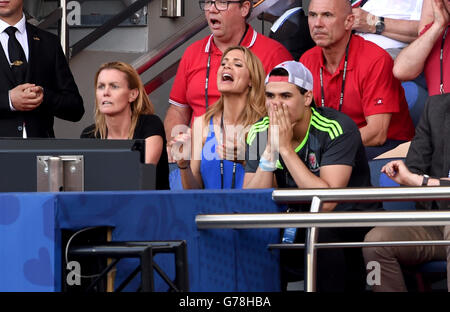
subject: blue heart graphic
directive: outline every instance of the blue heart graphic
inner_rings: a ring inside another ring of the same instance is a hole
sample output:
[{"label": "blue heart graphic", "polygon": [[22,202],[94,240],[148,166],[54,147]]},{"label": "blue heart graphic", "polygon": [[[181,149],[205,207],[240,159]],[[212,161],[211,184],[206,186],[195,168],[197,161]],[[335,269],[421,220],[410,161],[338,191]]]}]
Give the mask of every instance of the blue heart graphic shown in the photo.
[{"label": "blue heart graphic", "polygon": [[39,249],[39,255],[37,259],[31,259],[25,262],[24,267],[24,275],[27,280],[33,284],[43,286],[52,286],[54,283],[54,279],[52,269],[52,265],[50,260],[50,256],[47,248],[43,247]]},{"label": "blue heart graphic", "polygon": [[20,214],[20,203],[17,197],[9,195],[5,195],[7,196],[1,196],[0,199],[0,225],[9,225],[14,223],[18,218]]}]

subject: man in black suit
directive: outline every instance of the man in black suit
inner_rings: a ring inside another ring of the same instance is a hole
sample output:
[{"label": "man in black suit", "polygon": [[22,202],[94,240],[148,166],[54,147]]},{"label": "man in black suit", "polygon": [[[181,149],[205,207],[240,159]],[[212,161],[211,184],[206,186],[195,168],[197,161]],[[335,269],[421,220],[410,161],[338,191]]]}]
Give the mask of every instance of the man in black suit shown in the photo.
[{"label": "man in black suit", "polygon": [[0,49],[0,137],[55,137],[53,129],[54,117],[76,122],[80,120],[84,113],[83,101],[77,87],[57,37],[51,33],[41,30],[26,22],[23,12],[23,0],[0,1],[0,38],[2,49]]}]

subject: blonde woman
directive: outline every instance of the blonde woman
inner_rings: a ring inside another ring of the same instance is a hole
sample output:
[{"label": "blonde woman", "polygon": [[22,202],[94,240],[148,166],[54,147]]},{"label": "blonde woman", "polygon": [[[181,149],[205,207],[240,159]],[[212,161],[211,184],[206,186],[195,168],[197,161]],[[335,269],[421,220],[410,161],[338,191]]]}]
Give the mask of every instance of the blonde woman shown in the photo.
[{"label": "blonde woman", "polygon": [[154,108],[145,91],[144,87],[136,70],[129,64],[122,62],[112,62],[101,65],[95,76],[96,103],[95,108],[95,123],[82,131],[81,138],[113,139],[145,139],[145,163],[156,165],[156,189],[169,189],[167,153],[165,148],[166,140],[163,124],[159,117],[154,114]]},{"label": "blonde woman", "polygon": [[[217,75],[218,89],[221,95],[218,101],[208,109],[206,113],[194,120],[192,132],[184,133],[175,138],[175,142],[184,146],[189,142],[192,142],[191,155],[191,160],[178,157],[177,164],[180,170],[183,189],[196,189],[200,188],[213,189],[219,189],[242,188],[244,173],[242,163],[244,159],[245,135],[250,126],[261,118],[266,115],[264,84],[264,70],[260,61],[249,49],[239,46],[227,48],[223,55]],[[195,142],[201,138],[201,146]]]}]

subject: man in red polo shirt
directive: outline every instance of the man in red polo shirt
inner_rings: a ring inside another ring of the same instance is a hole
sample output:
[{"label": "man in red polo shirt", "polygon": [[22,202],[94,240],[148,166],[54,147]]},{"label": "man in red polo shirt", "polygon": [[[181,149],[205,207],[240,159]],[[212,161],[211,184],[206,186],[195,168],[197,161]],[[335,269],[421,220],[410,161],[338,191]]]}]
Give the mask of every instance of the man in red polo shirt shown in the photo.
[{"label": "man in red polo shirt", "polygon": [[310,69],[314,77],[314,95],[317,105],[331,107],[350,116],[359,127],[363,143],[366,147],[367,158],[371,159],[403,142],[411,140],[414,134],[414,127],[409,112],[403,89],[399,81],[392,75],[393,60],[383,49],[359,36],[351,34],[354,20],[349,0],[312,0],[309,7],[308,20],[311,35],[317,46],[306,52],[299,60]]},{"label": "man in red polo shirt", "polygon": [[[450,37],[450,0],[425,0],[423,6],[421,24],[429,24],[421,31],[421,35],[400,53],[395,61],[394,74],[399,80],[410,80],[414,79],[424,70],[429,96],[450,92]],[[433,23],[427,23],[431,18]]]},{"label": "man in red polo shirt", "polygon": [[240,0],[232,1],[218,0],[216,1],[199,1],[201,9],[205,11],[205,16],[212,34],[194,43],[187,48],[181,60],[169,98],[169,106],[164,123],[168,140],[168,146],[169,162],[172,158],[170,152],[173,127],[177,125],[189,125],[192,119],[205,113],[207,106],[213,105],[219,98],[220,94],[217,88],[217,72],[223,52],[230,46],[240,45],[248,47],[258,56],[266,72],[282,62],[293,58],[286,48],[276,41],[257,33],[251,26],[246,23],[246,18],[250,16],[253,1],[247,0]]}]

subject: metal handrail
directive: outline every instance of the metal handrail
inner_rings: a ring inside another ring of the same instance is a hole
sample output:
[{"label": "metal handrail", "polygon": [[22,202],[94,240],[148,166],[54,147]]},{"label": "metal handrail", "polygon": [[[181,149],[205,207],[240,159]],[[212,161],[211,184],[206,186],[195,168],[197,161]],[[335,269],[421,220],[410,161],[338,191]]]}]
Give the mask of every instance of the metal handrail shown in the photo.
[{"label": "metal handrail", "polygon": [[137,0],[133,3],[116,15],[108,20],[102,25],[71,46],[70,49],[70,56],[72,57],[74,56],[92,43],[120,24],[122,22],[131,16],[150,2],[152,0]]},{"label": "metal handrail", "polygon": [[[271,197],[278,203],[300,203],[311,202],[310,213],[275,213],[253,214],[219,214],[197,215],[195,219],[198,229],[223,228],[276,228],[291,227],[308,228],[306,244],[298,247],[306,248],[305,259],[305,291],[311,292],[316,290],[316,256],[317,248],[325,248],[375,246],[379,244],[389,245],[389,242],[372,242],[327,244],[317,243],[317,228],[324,227],[351,227],[374,226],[415,226],[450,225],[450,211],[415,211],[363,212],[317,213],[322,206],[322,202],[350,202],[373,201],[450,200],[450,187],[395,187],[391,188],[355,188],[333,189],[274,190]],[[408,244],[439,245],[448,245],[448,241],[415,241]],[[409,245],[405,242],[391,242],[392,246]]]},{"label": "metal handrail", "polygon": [[[142,74],[166,56],[207,27],[207,21],[206,21],[203,13],[198,16],[178,33],[170,37],[161,44],[145,55],[139,58],[132,64],[136,69],[139,74]],[[261,13],[265,9],[273,5],[278,0],[261,0],[254,4],[252,14],[249,19],[252,19]]]},{"label": "metal handrail", "polygon": [[[378,226],[416,226],[421,225],[425,226],[446,225],[450,225],[450,211],[391,211],[387,212],[381,211],[375,212],[337,212],[311,213],[307,212],[301,213],[276,213],[246,214],[242,213],[230,214],[198,214],[195,219],[198,229],[244,229],[267,228],[284,228],[295,227],[299,228],[322,227],[355,227]],[[450,199],[450,193],[447,197]]]},{"label": "metal handrail", "polygon": [[[74,44],[69,47],[69,34],[67,20],[67,0],[60,0],[60,5],[54,10],[43,20],[39,22],[36,26],[42,29],[45,29],[54,24],[55,22],[60,21],[60,39],[61,45],[65,54],[68,59],[74,56],[80,52],[85,48],[119,25],[122,22],[140,10],[152,0],[137,0],[129,5],[123,10],[108,20],[102,25],[94,30]],[[79,4],[84,2],[87,0],[78,0]]]},{"label": "metal handrail", "polygon": [[[149,3],[152,0],[137,0],[131,4],[125,9],[110,19],[102,25],[71,46],[69,48],[69,37],[67,23],[67,0],[60,0],[60,7],[56,8],[45,20],[39,22],[38,27],[44,29],[61,19],[60,28],[61,44],[65,53],[67,58],[71,58],[80,52],[92,43],[100,38],[133,14]],[[151,51],[142,57],[138,59],[132,64],[137,70],[139,74],[143,73],[179,47],[206,27],[207,23],[202,13],[191,24],[180,33],[173,36]],[[158,88],[163,84],[174,76],[177,71],[171,70],[164,70],[159,73],[152,79],[144,83],[147,91],[149,93]],[[277,0],[260,0],[255,3],[251,17],[248,19],[252,19],[277,2]],[[169,66],[168,69],[176,66],[179,60]],[[86,0],[78,0],[82,3]]]},{"label": "metal handrail", "polygon": [[[60,7],[58,7],[50,13],[46,18],[38,22],[35,26],[41,29],[45,29],[49,27],[61,19],[62,15],[62,8]],[[63,1],[65,0],[61,0]]]},{"label": "metal handrail", "polygon": [[[314,247],[318,249],[325,248],[349,248],[372,247],[395,246],[415,246],[419,245],[424,246],[445,246],[450,245],[450,240],[432,240],[428,241],[394,241],[372,242],[350,242],[328,243],[316,243]],[[270,249],[298,249],[305,248],[307,244],[295,243],[283,243],[279,244],[269,244],[268,247]]]},{"label": "metal handrail", "polygon": [[71,58],[70,57],[69,50],[70,52],[69,43],[69,36],[67,20],[67,1],[65,0],[60,0],[61,15],[61,19],[60,28],[61,26],[60,33],[60,40],[63,51],[66,56],[67,59]]},{"label": "metal handrail", "polygon": [[272,194],[273,200],[279,203],[295,203],[310,202],[313,197],[317,196],[324,202],[351,202],[374,201],[388,201],[427,200],[450,199],[450,187],[444,186],[437,186],[435,187],[395,187],[367,188],[315,189],[294,189],[274,190]]},{"label": "metal handrail", "polygon": [[60,43],[62,47],[64,53],[67,58],[68,47],[68,43],[69,39],[68,39],[67,16],[67,0],[59,0],[59,7],[55,8],[45,19],[36,23],[35,26],[41,29],[45,29],[52,25],[58,21],[61,20],[59,32],[60,34]]},{"label": "metal handrail", "polygon": [[203,15],[200,15],[190,22],[186,28],[184,28],[182,32],[173,35],[145,55],[139,58],[131,64],[136,68],[136,69],[139,74],[143,73],[179,47],[206,27],[207,23]]},{"label": "metal handrail", "polygon": [[[372,226],[394,226],[401,222],[403,226],[420,225],[442,225],[443,219],[450,224],[450,211],[380,211],[378,212],[333,212],[316,214],[310,213],[274,213],[252,214],[219,214],[197,215],[196,222],[199,229],[218,228],[233,228],[237,229],[252,228],[274,228],[297,227],[307,228],[316,226],[321,227],[331,227],[342,226],[349,227]],[[450,199],[450,187],[441,186],[439,187],[401,187],[324,189],[282,190],[273,190],[272,199],[278,203],[303,203],[310,202],[316,197],[322,202],[398,201],[431,200]]]}]

